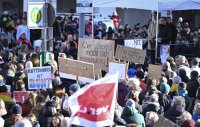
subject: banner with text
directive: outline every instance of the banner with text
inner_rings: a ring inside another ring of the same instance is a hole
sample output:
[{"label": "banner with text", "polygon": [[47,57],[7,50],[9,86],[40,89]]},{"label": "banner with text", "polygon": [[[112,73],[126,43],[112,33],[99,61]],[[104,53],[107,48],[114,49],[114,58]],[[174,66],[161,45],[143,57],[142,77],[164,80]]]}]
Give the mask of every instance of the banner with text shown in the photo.
[{"label": "banner with text", "polygon": [[46,67],[37,67],[31,68],[27,70],[28,74],[28,86],[29,90],[34,89],[47,89],[52,88],[52,83],[51,68],[52,67],[48,66]]},{"label": "banner with text", "polygon": [[114,57],[114,48],[115,44],[114,41],[108,40],[101,40],[80,38],[79,40],[78,53],[78,60],[87,62],[94,63],[94,66],[95,70],[101,69],[102,70],[108,70],[109,64],[109,62],[113,61]]},{"label": "banner with text", "polygon": [[79,90],[69,97],[68,102],[70,108],[71,114],[69,125],[75,124],[76,125],[91,127],[96,127],[111,126],[113,123],[115,105],[116,101],[116,97],[118,82],[118,72],[114,74],[97,80],[91,84],[85,86]]},{"label": "banner with text", "polygon": [[144,64],[145,59],[146,55],[146,51],[139,49],[132,48],[123,46],[121,45],[117,45],[117,48],[115,54],[115,58],[118,59],[131,62],[142,64]]},{"label": "banner with text", "polygon": [[143,46],[142,41],[142,39],[133,39],[131,40],[124,40],[124,46],[138,49],[142,49],[142,44]]}]

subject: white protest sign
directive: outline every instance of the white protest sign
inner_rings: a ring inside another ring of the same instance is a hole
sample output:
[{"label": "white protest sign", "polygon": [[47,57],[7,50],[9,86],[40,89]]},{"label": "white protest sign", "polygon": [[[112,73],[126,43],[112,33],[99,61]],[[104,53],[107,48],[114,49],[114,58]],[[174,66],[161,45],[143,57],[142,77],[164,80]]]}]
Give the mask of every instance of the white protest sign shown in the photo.
[{"label": "white protest sign", "polygon": [[52,88],[52,82],[51,71],[51,67],[49,66],[45,67],[39,67],[29,68],[27,72],[28,72],[28,86],[29,90],[34,89],[47,89]]},{"label": "white protest sign", "polygon": [[118,70],[119,74],[118,77],[120,79],[125,79],[126,71],[126,64],[120,63],[116,63],[110,62],[109,65],[109,73],[116,73]]},{"label": "white protest sign", "polygon": [[142,49],[142,39],[134,39],[130,40],[124,40],[124,44],[127,48],[128,47],[139,49]]}]

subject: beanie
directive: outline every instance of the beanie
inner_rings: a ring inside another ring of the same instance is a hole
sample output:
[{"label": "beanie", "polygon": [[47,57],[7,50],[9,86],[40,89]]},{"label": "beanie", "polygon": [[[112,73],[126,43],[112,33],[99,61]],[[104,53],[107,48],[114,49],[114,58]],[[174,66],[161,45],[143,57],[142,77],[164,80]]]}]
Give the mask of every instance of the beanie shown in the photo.
[{"label": "beanie", "polygon": [[22,109],[20,105],[16,105],[14,106],[13,106],[11,111],[12,115],[14,115],[18,114],[22,115]]},{"label": "beanie", "polygon": [[136,70],[132,68],[130,68],[127,73],[128,74],[128,78],[134,78],[135,76]]},{"label": "beanie", "polygon": [[170,90],[170,86],[169,85],[165,83],[161,83],[160,86],[160,91],[163,93],[169,92]]},{"label": "beanie", "polygon": [[80,89],[80,86],[79,85],[75,83],[76,84],[71,84],[69,88],[71,90],[74,92],[75,92]]},{"label": "beanie", "polygon": [[129,107],[135,108],[135,103],[132,99],[128,99],[126,103],[126,106],[131,106]]}]

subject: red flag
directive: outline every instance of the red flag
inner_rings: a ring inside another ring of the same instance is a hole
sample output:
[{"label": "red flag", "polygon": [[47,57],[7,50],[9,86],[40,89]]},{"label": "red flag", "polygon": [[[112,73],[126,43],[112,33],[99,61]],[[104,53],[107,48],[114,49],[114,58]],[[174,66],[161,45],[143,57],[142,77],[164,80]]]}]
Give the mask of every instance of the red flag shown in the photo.
[{"label": "red flag", "polygon": [[86,86],[79,90],[71,96],[70,97],[68,101],[72,114],[70,118],[70,123],[72,124],[86,126],[98,127],[99,126],[107,126],[112,125],[113,121],[114,114],[114,110],[116,98],[116,93],[118,81],[118,73],[107,77],[98,80],[91,84]]}]

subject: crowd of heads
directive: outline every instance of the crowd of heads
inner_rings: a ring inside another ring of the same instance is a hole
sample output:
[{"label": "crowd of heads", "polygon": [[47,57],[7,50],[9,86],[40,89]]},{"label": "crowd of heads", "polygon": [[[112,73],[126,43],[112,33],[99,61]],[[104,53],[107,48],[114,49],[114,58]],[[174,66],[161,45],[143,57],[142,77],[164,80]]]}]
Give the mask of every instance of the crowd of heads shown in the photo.
[{"label": "crowd of heads", "polygon": [[[10,15],[6,12],[2,16],[0,26],[1,30],[0,37],[0,101],[0,126],[11,127],[9,126],[22,127],[65,127],[69,124],[70,116],[70,112],[69,105],[67,101],[69,96],[70,96],[88,83],[82,82],[77,83],[76,81],[62,78],[59,75],[58,57],[77,59],[78,41],[79,32],[78,34],[79,23],[78,19],[69,16],[57,17],[53,25],[54,29],[53,51],[49,56],[50,60],[43,66],[51,66],[52,72],[52,82],[53,88],[51,89],[33,91],[28,89],[27,69],[34,67],[39,67],[41,62],[40,55],[41,47],[33,46],[29,35],[34,35],[28,29],[26,25],[26,13],[19,15],[16,14]],[[115,108],[113,126],[120,125],[138,127],[136,126],[146,127],[144,126],[152,127],[158,124],[161,119],[164,119],[173,125],[178,125],[184,127],[200,126],[200,91],[199,87],[200,83],[200,77],[199,58],[194,58],[190,63],[184,55],[178,55],[175,57],[169,57],[166,62],[162,64],[162,72],[160,77],[149,77],[147,71],[148,66],[134,64],[130,66],[127,75],[127,79],[123,80],[119,80],[118,87],[118,96]],[[128,24],[123,27],[121,25],[118,29],[108,28],[102,21],[94,25],[94,37],[101,39],[117,39],[138,38],[136,39],[148,38],[148,31],[149,25],[140,26],[137,23],[133,29]],[[178,22],[177,27],[181,31],[177,34],[176,43],[184,35],[188,41],[194,41],[194,46],[198,44],[199,40],[199,32],[188,29],[188,23]],[[27,99],[22,102],[16,102],[12,91],[31,91]],[[92,37],[92,25],[90,20],[87,20],[85,24],[85,35]],[[163,17],[159,20],[167,20],[160,23],[164,25],[168,24],[167,18]]]}]

